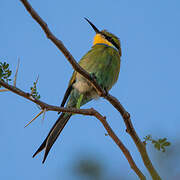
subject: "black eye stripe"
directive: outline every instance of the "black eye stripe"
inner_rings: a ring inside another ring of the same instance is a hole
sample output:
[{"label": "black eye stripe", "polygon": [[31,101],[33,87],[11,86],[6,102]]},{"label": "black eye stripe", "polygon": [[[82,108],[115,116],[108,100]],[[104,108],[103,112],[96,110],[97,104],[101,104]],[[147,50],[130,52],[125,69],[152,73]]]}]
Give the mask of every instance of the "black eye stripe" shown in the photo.
[{"label": "black eye stripe", "polygon": [[118,49],[120,48],[117,44],[111,37],[106,35],[107,34],[101,33],[105,38],[106,39],[110,42]]}]

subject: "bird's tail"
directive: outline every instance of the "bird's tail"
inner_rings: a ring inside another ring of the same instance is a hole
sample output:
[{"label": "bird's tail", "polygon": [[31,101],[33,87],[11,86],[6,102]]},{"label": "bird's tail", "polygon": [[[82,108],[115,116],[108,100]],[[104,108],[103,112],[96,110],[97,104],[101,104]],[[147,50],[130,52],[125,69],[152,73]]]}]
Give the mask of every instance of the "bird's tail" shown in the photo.
[{"label": "bird's tail", "polygon": [[45,149],[45,153],[44,156],[42,163],[44,163],[51,148],[54,143],[63,129],[70,118],[72,114],[70,113],[62,113],[59,117],[56,122],[51,129],[48,135],[44,141],[35,153],[34,152],[33,158],[40,152],[44,149]]},{"label": "bird's tail", "polygon": [[[45,149],[45,152],[44,157],[42,163],[44,163],[51,148],[54,143],[65,126],[68,121],[72,115],[72,113],[62,113],[51,129],[48,135],[44,141],[38,149],[34,154],[33,157],[34,157],[40,152],[44,149]],[[81,105],[85,104],[91,100],[92,100],[92,97],[86,95],[84,98],[78,90],[74,89],[75,90],[72,90],[69,100],[67,103],[66,107],[70,108],[75,107],[79,104],[78,106],[83,106]],[[79,103],[78,104],[79,99],[81,99]]]}]

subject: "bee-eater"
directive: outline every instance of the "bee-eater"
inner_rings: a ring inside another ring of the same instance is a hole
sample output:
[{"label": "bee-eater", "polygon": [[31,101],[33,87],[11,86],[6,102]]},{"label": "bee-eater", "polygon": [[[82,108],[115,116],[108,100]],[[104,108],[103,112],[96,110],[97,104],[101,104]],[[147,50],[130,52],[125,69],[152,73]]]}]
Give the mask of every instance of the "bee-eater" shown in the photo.
[{"label": "bee-eater", "polygon": [[[109,32],[105,30],[100,31],[86,18],[85,18],[90,25],[91,25],[94,30],[96,34],[94,38],[93,46],[92,46],[91,50],[86,53],[79,62],[79,65],[91,75],[104,90],[109,91],[116,82],[118,78],[120,69],[120,62],[121,52],[120,41],[116,36]],[[98,98],[98,95],[96,91],[86,78],[85,78],[80,74],[78,72],[74,71],[69,83],[68,87],[66,91],[62,102],[61,107],[63,107],[68,99],[66,107],[69,108],[77,108],[77,102],[79,107],[85,104],[93,99]],[[33,156],[34,157],[40,152],[45,149],[44,157],[42,163],[44,163],[51,148],[68,121],[72,115],[72,113],[62,113],[51,129],[47,137]]]}]

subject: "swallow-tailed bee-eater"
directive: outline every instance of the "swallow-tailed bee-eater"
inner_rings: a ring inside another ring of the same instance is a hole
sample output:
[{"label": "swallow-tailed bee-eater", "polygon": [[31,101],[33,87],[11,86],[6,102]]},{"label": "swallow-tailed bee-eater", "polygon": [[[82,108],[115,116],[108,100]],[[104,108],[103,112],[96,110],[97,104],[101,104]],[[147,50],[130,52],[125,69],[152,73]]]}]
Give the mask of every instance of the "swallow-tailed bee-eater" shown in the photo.
[{"label": "swallow-tailed bee-eater", "polygon": [[[89,51],[85,54],[79,62],[79,65],[91,75],[95,78],[97,82],[102,88],[108,92],[116,82],[118,78],[120,69],[120,63],[121,51],[120,42],[118,38],[113,34],[105,30],[99,31],[95,25],[86,18],[85,18],[94,30],[96,34],[94,38],[93,45]],[[98,99],[98,93],[94,88],[89,82],[89,81],[80,74],[78,72],[74,71],[69,83],[68,87],[65,93],[61,106],[62,108],[66,104],[66,108],[77,108],[77,102],[79,107],[85,104],[94,99]],[[34,157],[40,152],[44,149],[45,151],[44,157],[42,162],[44,163],[51,148],[61,132],[72,115],[72,113],[65,113],[63,111],[51,129],[45,140],[34,154],[33,157]]]}]

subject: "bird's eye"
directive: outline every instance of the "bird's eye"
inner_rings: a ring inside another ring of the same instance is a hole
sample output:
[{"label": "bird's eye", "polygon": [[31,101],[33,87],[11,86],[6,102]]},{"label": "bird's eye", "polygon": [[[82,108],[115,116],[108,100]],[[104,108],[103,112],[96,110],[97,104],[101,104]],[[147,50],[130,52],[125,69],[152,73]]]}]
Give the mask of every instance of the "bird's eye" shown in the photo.
[{"label": "bird's eye", "polygon": [[111,37],[107,36],[107,39],[111,41],[113,39]]}]

